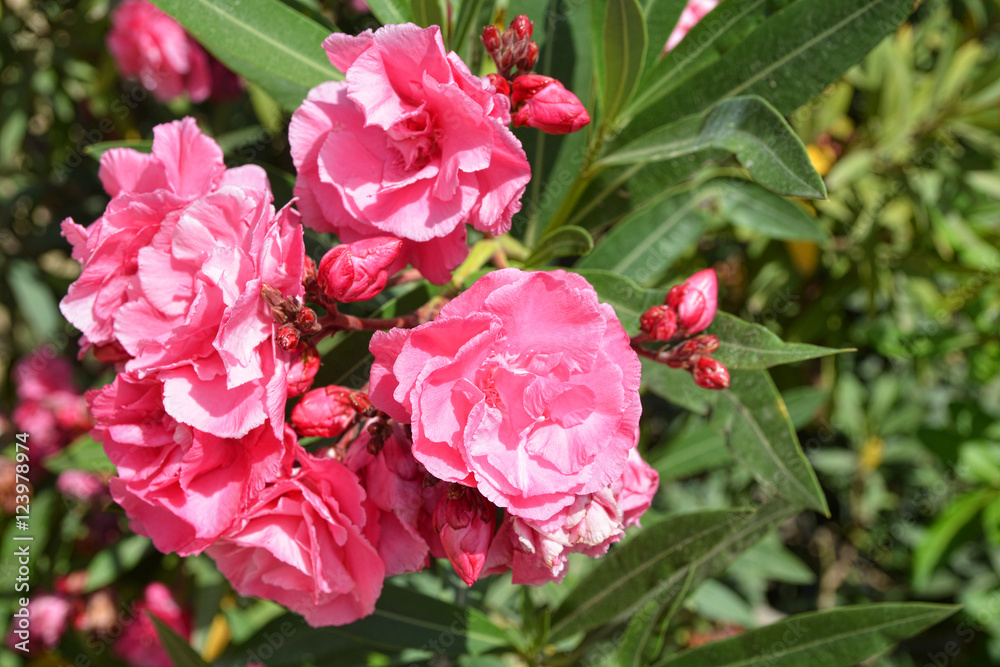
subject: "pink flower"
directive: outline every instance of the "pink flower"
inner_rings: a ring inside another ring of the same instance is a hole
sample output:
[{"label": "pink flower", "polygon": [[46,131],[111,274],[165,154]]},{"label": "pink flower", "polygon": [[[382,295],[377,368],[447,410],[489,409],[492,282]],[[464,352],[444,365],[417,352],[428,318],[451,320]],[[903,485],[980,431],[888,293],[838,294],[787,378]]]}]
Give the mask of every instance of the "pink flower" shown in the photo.
[{"label": "pink flower", "polygon": [[125,626],[124,631],[113,647],[114,653],[134,667],[172,667],[173,663],[163,647],[152,620],[147,616],[147,612],[153,615],[184,639],[189,639],[191,634],[191,617],[174,600],[168,588],[163,583],[153,582],[147,586],[142,600],[135,605],[135,615],[132,622]]},{"label": "pink flower", "polygon": [[343,461],[357,475],[376,509],[379,535],[376,547],[385,564],[386,576],[422,570],[427,565],[429,548],[419,529],[424,512],[422,496],[426,470],[413,458],[410,441],[402,427],[395,423],[391,434],[381,447],[377,447],[367,431],[363,431],[351,445]]},{"label": "pink flower", "polygon": [[476,491],[456,485],[457,497],[453,497],[451,492],[445,494],[438,503],[433,523],[439,533],[443,548],[458,575],[471,587],[478,579],[485,566],[489,547],[495,531],[496,517],[496,508]]},{"label": "pink flower", "polygon": [[151,538],[158,550],[186,555],[200,552],[227,530],[250,499],[284,469],[289,468],[294,435],[275,436],[270,424],[263,424],[239,439],[221,438],[186,426],[167,414],[164,408],[165,385],[154,379],[139,380],[133,373],[118,374],[113,383],[98,391],[88,392],[88,398],[97,423],[92,432],[94,438],[102,442],[109,458],[117,467],[118,476],[109,480],[112,497],[128,513],[133,531]]},{"label": "pink flower", "polygon": [[15,646],[26,639],[30,656],[50,651],[57,647],[67,628],[72,609],[71,603],[62,596],[49,594],[34,594],[27,605],[28,626],[23,637],[17,631],[23,631],[13,619],[6,641],[7,645],[11,650],[17,650]]},{"label": "pink flower", "polygon": [[72,367],[68,360],[47,354],[44,348],[39,348],[17,362],[12,375],[18,401],[11,416],[18,429],[31,434],[31,443],[36,453],[43,457],[53,453],[90,428],[92,421],[86,407],[86,401],[77,389],[72,376]]},{"label": "pink flower", "polygon": [[674,29],[669,37],[663,52],[668,52],[674,49],[688,33],[691,30],[700,22],[703,17],[711,11],[719,4],[720,0],[690,0],[683,11],[677,25]]},{"label": "pink flower", "polygon": [[623,513],[623,524],[625,528],[640,525],[640,516],[648,510],[657,491],[659,482],[659,474],[643,460],[637,449],[632,449],[629,454],[628,462],[622,476],[610,487]]},{"label": "pink flower", "polygon": [[533,272],[508,269],[489,273],[444,307],[436,320],[413,329],[376,333],[369,345],[376,358],[371,373],[371,402],[398,421],[412,423],[414,456],[437,478],[477,488],[491,502],[522,518],[545,521],[573,503],[577,495],[595,493],[620,477],[638,435],[640,365],[628,337],[610,306],[599,303],[595,290],[580,276],[562,271]]},{"label": "pink flower", "polygon": [[56,490],[65,496],[86,502],[95,501],[108,492],[108,485],[102,476],[95,473],[79,470],[66,470],[58,475],[56,482]]},{"label": "pink flower", "polygon": [[507,233],[531,173],[524,151],[509,129],[509,99],[497,93],[487,79],[473,76],[455,53],[446,53],[438,26],[391,25],[355,36],[335,33],[323,43],[332,64],[346,74],[346,81],[318,85],[294,114],[289,129],[291,151],[298,175],[295,193],[305,224],[320,231],[336,233],[344,242],[388,234],[404,240],[403,248],[391,271],[411,263],[433,282],[444,283],[467,254],[465,223],[494,234]]},{"label": "pink flower", "polygon": [[264,171],[255,166],[226,170],[217,144],[200,133],[192,118],[156,127],[152,156],[129,150],[108,151],[102,158],[101,178],[113,198],[103,217],[86,230],[67,220],[62,227],[84,269],[61,304],[64,315],[84,333],[84,344],[117,343],[130,357],[124,369],[146,376],[153,374],[164,382],[164,407],[177,421],[223,438],[239,438],[269,420],[276,435],[280,437],[287,389],[284,375],[293,357],[273,344],[274,320],[260,293],[265,282],[289,298],[301,298],[304,247],[295,212],[287,207],[276,214]]},{"label": "pink flower", "polygon": [[516,127],[532,127],[554,135],[571,133],[580,130],[590,122],[589,114],[578,98],[564,87],[558,80],[542,75],[529,74],[515,77],[512,84],[511,99],[513,110],[513,122]]},{"label": "pink flower", "polygon": [[717,278],[713,269],[705,269],[694,274],[680,285],[672,287],[666,298],[665,304],[676,313],[678,328],[677,335],[683,337],[690,336],[707,328],[713,322],[717,309]]},{"label": "pink flower", "polygon": [[368,300],[379,294],[384,288],[388,279],[388,269],[399,255],[403,242],[393,237],[373,237],[348,244],[339,244],[326,253],[320,262],[317,277],[319,285],[327,297],[335,301],[348,302]]},{"label": "pink flower", "polygon": [[106,38],[107,46],[122,76],[137,80],[161,102],[168,102],[187,92],[193,102],[202,102],[211,95],[223,98],[237,96],[242,89],[242,84],[236,76],[208,54],[174,19],[146,0],[125,0],[111,13],[111,28]]},{"label": "pink flower", "polygon": [[233,528],[207,551],[240,595],[261,597],[275,601],[300,614],[314,627],[346,624],[372,613],[385,576],[385,565],[372,544],[377,543],[379,526],[374,517],[374,510],[356,476],[344,465],[332,459],[317,459],[300,450],[298,457],[302,467],[292,478],[280,480],[263,490]]}]

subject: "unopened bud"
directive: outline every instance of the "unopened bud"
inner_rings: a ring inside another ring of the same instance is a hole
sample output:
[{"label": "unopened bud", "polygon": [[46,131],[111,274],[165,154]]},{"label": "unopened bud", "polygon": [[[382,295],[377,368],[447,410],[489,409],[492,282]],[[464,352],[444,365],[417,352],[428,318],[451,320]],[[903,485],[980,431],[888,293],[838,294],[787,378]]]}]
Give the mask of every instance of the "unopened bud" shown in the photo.
[{"label": "unopened bud", "polygon": [[521,14],[516,16],[511,22],[509,30],[512,31],[519,40],[531,39],[533,32],[533,22],[525,15]]},{"label": "unopened bud", "polygon": [[388,279],[388,269],[395,262],[402,248],[402,240],[392,237],[375,237],[337,246],[326,253],[319,265],[318,281],[320,287],[328,298],[341,302],[350,302],[367,300],[379,294],[385,286]]},{"label": "unopened bud", "polygon": [[298,347],[300,339],[300,331],[293,325],[286,324],[279,328],[276,338],[280,348],[284,350],[292,350]]},{"label": "unopened bud", "polygon": [[305,393],[292,411],[291,418],[292,426],[299,435],[307,437],[313,436],[333,438],[339,436],[355,421],[357,414],[349,398],[352,390],[336,386],[326,386],[311,390]]},{"label": "unopened bud", "polygon": [[511,87],[511,98],[514,111],[512,118],[515,127],[532,127],[550,134],[565,134],[577,131],[587,125],[590,121],[589,114],[576,96],[565,88],[558,80],[541,75],[527,74],[516,76]]},{"label": "unopened bud", "polygon": [[529,74],[536,64],[539,52],[539,48],[536,42],[531,41],[527,45],[523,54],[521,54],[516,64],[517,68],[518,74]]},{"label": "unopened bud", "polygon": [[478,579],[484,567],[489,546],[495,531],[495,509],[477,490],[453,484],[438,502],[434,512],[434,528],[439,534],[444,549],[457,574],[470,586]]},{"label": "unopened bud", "polygon": [[689,336],[699,332],[708,327],[714,319],[717,308],[717,278],[713,269],[705,269],[689,277],[683,284],[674,287],[667,293],[666,304],[676,311],[680,336]]},{"label": "unopened bud", "polygon": [[298,347],[286,374],[287,396],[292,397],[301,395],[310,388],[320,365],[320,357],[314,345],[306,340],[302,340]]},{"label": "unopened bud", "polygon": [[366,431],[369,436],[367,447],[368,452],[373,455],[377,455],[382,449],[385,443],[392,434],[392,428],[389,422],[385,419],[383,414],[383,418],[379,418],[374,420],[366,427]]},{"label": "unopened bud", "polygon": [[697,363],[700,357],[709,355],[719,348],[719,339],[713,335],[702,335],[686,341],[670,350],[665,360],[668,366],[675,368],[683,368],[692,369]]},{"label": "unopened bud", "polygon": [[349,399],[355,410],[359,413],[365,413],[373,409],[373,407],[368,395],[366,393],[359,391],[355,391],[350,394]]},{"label": "unopened bud", "polygon": [[509,97],[511,92],[510,86],[507,79],[496,73],[492,73],[488,75],[490,83],[495,86],[497,93]]},{"label": "unopened bud", "polygon": [[728,370],[722,363],[717,360],[710,357],[700,357],[691,372],[695,383],[700,387],[713,390],[719,390],[728,388],[730,383],[730,376]]},{"label": "unopened bud", "polygon": [[501,38],[499,30],[492,25],[484,27],[481,37],[481,40],[487,52],[492,55],[501,49]]},{"label": "unopened bud", "polygon": [[640,330],[654,340],[663,341],[670,340],[676,334],[677,328],[677,320],[675,312],[666,305],[650,307],[640,318]]},{"label": "unopened bud", "polygon": [[299,329],[307,335],[312,335],[318,333],[322,328],[315,311],[307,307],[300,309],[296,317],[296,323]]},{"label": "unopened bud", "polygon": [[302,284],[308,288],[316,283],[317,279],[317,264],[311,257],[307,256],[304,259]]}]

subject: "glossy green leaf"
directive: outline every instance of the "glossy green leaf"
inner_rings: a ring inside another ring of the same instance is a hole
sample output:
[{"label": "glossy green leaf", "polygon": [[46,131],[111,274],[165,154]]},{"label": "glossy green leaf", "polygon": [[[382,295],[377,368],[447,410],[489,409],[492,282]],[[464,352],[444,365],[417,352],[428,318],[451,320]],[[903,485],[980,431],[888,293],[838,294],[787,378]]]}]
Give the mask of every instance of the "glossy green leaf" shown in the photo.
[{"label": "glossy green leaf", "polygon": [[658,653],[670,621],[690,591],[693,582],[695,571],[688,567],[688,575],[680,585],[676,594],[671,596],[659,596],[648,601],[629,621],[619,646],[618,652],[619,666],[624,667],[642,667],[648,663],[648,656]]},{"label": "glossy green leaf", "polygon": [[596,269],[577,270],[573,270],[583,276],[597,291],[600,301],[611,305],[626,331],[631,335],[637,335],[640,315],[654,305],[662,304],[667,290],[649,290],[641,287],[632,280],[611,271]]},{"label": "glossy green leaf", "polygon": [[451,48],[461,54],[464,53],[464,49],[467,42],[479,44],[479,40],[471,37],[482,27],[476,24],[486,0],[463,0],[459,9],[454,31],[451,37]]},{"label": "glossy green leaf", "polygon": [[756,181],[775,191],[789,196],[819,198],[825,198],[826,192],[822,179],[812,166],[805,147],[785,120],[770,104],[760,97],[750,96],[722,100],[704,114],[692,115],[643,135],[599,160],[598,165],[608,166],[651,163],[675,158],[710,148],[732,152]]},{"label": "glossy green leaf", "polygon": [[[649,72],[656,64],[670,35],[677,25],[684,8],[687,4],[687,0],[642,0],[644,14],[647,27],[648,42],[643,73]],[[637,95],[643,94],[641,88]]]},{"label": "glossy green leaf", "polygon": [[717,392],[698,387],[694,382],[689,372],[681,369],[673,369],[663,364],[643,358],[642,363],[642,387],[648,389],[667,401],[700,415],[708,415],[718,398]]},{"label": "glossy green leaf", "polygon": [[815,474],[804,454],[786,408],[769,374],[764,370],[736,370],[731,372],[730,388],[720,391],[712,423],[726,433],[729,446],[735,457],[745,465],[764,486],[801,505],[829,515],[826,500]]},{"label": "glossy green leaf", "polygon": [[208,663],[204,661],[185,639],[181,637],[171,628],[149,611],[145,612],[154,625],[162,646],[168,655],[174,667],[210,667]]},{"label": "glossy green leaf", "polygon": [[958,611],[958,606],[918,603],[882,603],[841,608],[793,616],[763,628],[749,631],[728,639],[712,642],[696,649],[686,651],[656,663],[657,667],[749,667],[765,664],[771,667],[848,667],[936,624]]},{"label": "glossy green leaf", "polygon": [[128,148],[145,153],[150,153],[152,150],[152,139],[147,140],[124,140],[100,142],[88,145],[83,148],[84,153],[96,160],[100,160],[101,156],[108,150],[115,148]]},{"label": "glossy green leaf", "polygon": [[643,285],[655,284],[661,280],[676,260],[680,258],[700,237],[705,229],[707,212],[699,208],[697,199],[685,193],[670,197],[654,205],[631,214],[620,223],[598,243],[593,252],[577,262],[573,270],[605,269]]},{"label": "glossy green leaf", "polygon": [[444,14],[439,0],[411,0],[411,13],[413,22],[423,27],[428,27],[432,25],[436,25],[444,27]]},{"label": "glossy green leaf", "polygon": [[686,429],[664,447],[657,447],[652,450],[661,454],[649,462],[659,472],[661,484],[668,480],[685,478],[732,463],[732,457],[726,445],[724,436],[700,420],[695,427]]},{"label": "glossy green leaf", "polygon": [[69,445],[45,459],[45,466],[51,473],[59,473],[68,470],[79,470],[91,472],[115,472],[115,467],[108,458],[101,444],[93,439],[88,433],[79,437]]},{"label": "glossy green leaf", "polygon": [[59,330],[63,321],[59,311],[56,299],[36,264],[19,258],[10,258],[6,278],[17,305],[19,313],[24,317],[37,344],[52,338]]},{"label": "glossy green leaf", "polygon": [[699,190],[698,196],[707,202],[711,202],[724,218],[735,226],[743,228],[773,239],[786,240],[806,240],[824,244],[829,238],[829,234],[817,224],[817,220],[798,205],[752,182],[735,179],[717,179],[709,182]]},{"label": "glossy green leaf", "polygon": [[594,242],[589,232],[582,228],[570,225],[561,227],[546,234],[539,240],[530,256],[525,262],[525,268],[538,267],[544,265],[554,258],[573,256],[584,256],[591,252],[594,246]]},{"label": "glossy green leaf", "polygon": [[973,521],[980,511],[997,498],[999,493],[996,489],[984,488],[963,495],[950,502],[939,517],[933,523],[914,550],[913,557],[913,584],[915,588],[920,589],[926,586],[936,568],[961,530]]},{"label": "glossy green leaf", "polygon": [[384,24],[397,23],[405,23],[413,20],[410,8],[410,4],[408,0],[369,0],[368,5],[375,17]]},{"label": "glossy green leaf", "polygon": [[607,0],[603,25],[603,60],[604,64],[603,109],[605,118],[613,118],[619,109],[628,102],[640,78],[644,62],[647,44],[646,26],[642,10],[637,0]]},{"label": "glossy green leaf", "polygon": [[720,341],[720,348],[712,355],[731,370],[763,369],[778,365],[842,353],[851,350],[839,350],[806,344],[785,342],[772,332],[761,325],[750,323],[724,312],[718,312],[712,324],[705,333],[717,335]]},{"label": "glossy green leaf", "polygon": [[773,502],[754,512],[735,510],[715,510],[676,515],[647,526],[626,544],[609,552],[567,596],[552,616],[551,636],[553,640],[620,618],[643,607],[652,598],[666,605],[682,591],[685,579],[692,575],[692,585],[720,572],[735,558],[797,510],[783,502]]},{"label": "glossy green leaf", "polygon": [[288,111],[294,111],[305,98],[311,88],[326,81],[343,79],[343,75],[330,64],[321,43],[330,34],[329,30],[277,0],[154,0],[154,4],[177,19],[196,39],[229,68],[259,86]]},{"label": "glossy green leaf", "polygon": [[138,535],[130,535],[96,554],[90,561],[87,567],[86,592],[90,592],[111,584],[118,580],[122,576],[136,567],[146,555],[154,550],[152,542],[148,538]]}]

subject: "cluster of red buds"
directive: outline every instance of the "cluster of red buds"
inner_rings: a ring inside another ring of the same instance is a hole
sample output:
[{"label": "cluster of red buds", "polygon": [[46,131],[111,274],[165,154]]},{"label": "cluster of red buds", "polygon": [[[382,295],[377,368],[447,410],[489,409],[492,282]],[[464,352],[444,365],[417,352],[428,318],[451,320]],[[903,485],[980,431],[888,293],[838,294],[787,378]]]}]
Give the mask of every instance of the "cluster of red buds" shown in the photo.
[{"label": "cluster of red buds", "polygon": [[294,429],[300,436],[309,437],[340,438],[353,426],[363,423],[369,436],[368,447],[371,454],[377,454],[386,440],[390,437],[392,430],[388,415],[376,409],[371,403],[366,393],[338,386],[330,385],[311,390],[304,394],[292,411],[290,420]]},{"label": "cluster of red buds", "polygon": [[279,290],[265,283],[261,289],[261,295],[268,307],[275,322],[280,325],[276,337],[279,347],[285,350],[296,350],[305,336],[310,336],[320,332],[322,327],[314,310],[310,308],[303,306],[294,300],[283,296]]},{"label": "cluster of red buds", "polygon": [[[591,122],[589,115],[579,99],[554,78],[531,73],[538,58],[538,44],[532,40],[533,22],[524,15],[517,15],[506,32],[501,33],[494,25],[485,27],[481,38],[485,48],[495,62],[498,73],[488,75],[497,92],[511,97],[512,120],[515,127],[532,127],[551,134],[565,134],[577,131]],[[511,73],[516,66],[516,75]]]},{"label": "cluster of red buds", "polygon": [[729,386],[729,373],[723,364],[710,356],[719,348],[719,339],[713,335],[695,335],[707,328],[714,320],[717,309],[717,278],[713,269],[706,269],[693,275],[683,283],[670,289],[663,304],[649,308],[640,318],[640,329],[647,339],[657,341],[687,340],[659,354],[656,358],[672,368],[682,368],[689,371],[698,386],[708,389],[723,389]]}]

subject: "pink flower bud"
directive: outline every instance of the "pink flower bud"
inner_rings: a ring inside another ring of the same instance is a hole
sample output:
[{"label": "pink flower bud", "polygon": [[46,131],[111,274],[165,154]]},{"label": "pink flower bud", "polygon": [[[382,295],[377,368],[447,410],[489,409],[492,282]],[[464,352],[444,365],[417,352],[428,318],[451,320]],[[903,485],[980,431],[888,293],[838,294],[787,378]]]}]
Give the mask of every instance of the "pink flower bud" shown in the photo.
[{"label": "pink flower bud", "polygon": [[276,338],[279,347],[284,350],[290,350],[294,349],[298,346],[300,338],[300,332],[294,325],[284,325],[279,328]]},{"label": "pink flower bud", "polygon": [[439,533],[442,545],[457,574],[470,586],[478,579],[484,567],[491,540],[495,531],[495,508],[474,489],[454,485],[441,498],[435,510],[434,519],[435,530]]},{"label": "pink flower bud", "polygon": [[717,278],[713,269],[705,269],[689,277],[683,284],[671,288],[666,299],[666,304],[676,311],[679,328],[679,334],[683,336],[690,336],[707,328],[713,322],[717,308]]},{"label": "pink flower bud", "polygon": [[306,437],[313,436],[333,438],[342,434],[356,418],[357,413],[350,400],[352,390],[336,386],[325,386],[306,392],[292,411],[291,423],[298,434]]},{"label": "pink flower bud", "polygon": [[728,388],[730,383],[730,378],[728,370],[723,364],[715,359],[708,357],[700,357],[691,372],[694,380],[697,385],[706,389],[719,390]]},{"label": "pink flower bud", "polygon": [[291,397],[301,395],[310,388],[320,365],[320,357],[314,345],[308,341],[301,341],[286,375],[287,395]]},{"label": "pink flower bud", "polygon": [[516,77],[512,85],[512,106],[515,110],[513,120],[515,127],[532,127],[551,134],[565,134],[577,131],[590,122],[589,114],[576,96],[565,88],[558,80],[540,75],[529,74]]},{"label": "pink flower bud", "polygon": [[677,317],[675,311],[665,305],[650,307],[640,318],[640,330],[654,340],[665,341],[673,338],[677,330]]},{"label": "pink flower bud", "polygon": [[488,77],[491,84],[494,85],[498,94],[502,94],[509,97],[511,92],[509,82],[502,76],[492,72]]},{"label": "pink flower bud", "polygon": [[388,279],[388,269],[398,257],[403,242],[399,239],[392,237],[374,237],[347,244],[338,245],[326,253],[320,262],[318,278],[320,287],[328,298],[341,302],[363,301],[372,298],[382,291]]}]

